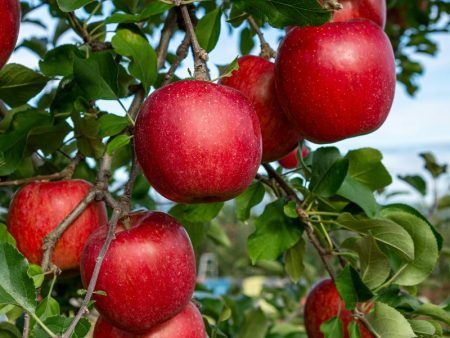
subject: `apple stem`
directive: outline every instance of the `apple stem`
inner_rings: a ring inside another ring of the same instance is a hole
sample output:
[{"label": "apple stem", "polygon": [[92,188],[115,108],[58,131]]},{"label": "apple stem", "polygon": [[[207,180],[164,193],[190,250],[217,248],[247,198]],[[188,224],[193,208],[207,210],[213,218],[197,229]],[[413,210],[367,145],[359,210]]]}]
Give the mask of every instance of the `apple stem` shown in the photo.
[{"label": "apple stem", "polygon": [[277,54],[275,50],[273,49],[272,48],[266,40],[263,33],[262,32],[260,27],[252,16],[249,16],[248,19],[247,19],[251,26],[255,31],[260,41],[260,44],[261,52],[260,56],[268,60],[272,58],[276,58]]},{"label": "apple stem", "polygon": [[194,56],[194,75],[196,80],[209,81],[210,79],[209,74],[206,63],[208,59],[208,55],[206,51],[202,49],[198,41],[192,21],[187,6],[183,5],[181,8],[183,19],[185,23],[187,32],[189,36]]}]

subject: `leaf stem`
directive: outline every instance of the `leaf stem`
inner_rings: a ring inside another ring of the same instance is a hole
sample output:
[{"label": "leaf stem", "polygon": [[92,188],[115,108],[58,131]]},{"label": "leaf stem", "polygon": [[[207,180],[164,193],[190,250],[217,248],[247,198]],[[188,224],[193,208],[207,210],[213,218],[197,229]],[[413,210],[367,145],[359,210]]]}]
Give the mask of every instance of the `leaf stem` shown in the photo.
[{"label": "leaf stem", "polygon": [[38,325],[42,327],[43,330],[52,338],[58,338],[58,336],[47,327],[40,319],[35,313],[31,312],[30,314],[34,320],[35,320]]}]

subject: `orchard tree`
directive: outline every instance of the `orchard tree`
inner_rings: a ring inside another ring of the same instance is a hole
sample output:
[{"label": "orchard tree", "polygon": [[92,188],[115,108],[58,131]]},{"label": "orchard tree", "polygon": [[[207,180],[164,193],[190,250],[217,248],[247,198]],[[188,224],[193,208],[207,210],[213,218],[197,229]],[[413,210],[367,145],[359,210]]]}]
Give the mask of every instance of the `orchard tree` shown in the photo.
[{"label": "orchard tree", "polygon": [[[324,144],[369,133],[380,127],[389,114],[394,97],[396,75],[411,95],[418,89],[416,75],[422,73],[422,66],[413,60],[416,53],[436,54],[437,48],[431,34],[448,29],[449,1],[373,0],[225,0],[221,1],[147,0],[122,1],[68,0],[30,1],[0,0],[0,315],[0,337],[157,337],[202,338],[207,337],[271,338],[286,337],[369,337],[396,338],[445,336],[450,322],[448,310],[417,298],[417,287],[429,278],[438,261],[445,241],[427,217],[409,205],[377,203],[377,196],[393,182],[378,150],[368,147],[343,154],[335,147],[326,145],[310,152],[304,140]],[[218,221],[222,216],[240,221],[247,232],[244,270],[278,274],[283,286],[264,289],[256,299],[243,295],[240,287],[217,297],[196,278],[196,256],[204,242],[213,240],[218,249],[231,245],[226,230]],[[47,29],[49,25],[38,16],[45,6],[56,26],[52,35],[24,39],[17,48],[27,48],[40,57],[37,70],[7,62],[16,42],[20,21]],[[208,62],[208,53],[229,47],[217,44],[224,28],[239,33],[241,56],[220,67],[220,78],[212,80],[210,73],[216,66]],[[305,290],[303,281],[310,260],[323,266],[313,278],[328,276],[311,290]],[[180,67],[191,53],[194,59],[189,78],[180,78]],[[270,29],[283,38],[279,46],[270,46],[264,35]],[[428,168],[439,175],[447,169],[428,158]],[[261,55],[247,55],[259,40]],[[71,44],[62,36],[67,33],[78,38]],[[123,112],[108,109],[113,101]],[[308,296],[302,306],[299,298],[306,292]]]}]

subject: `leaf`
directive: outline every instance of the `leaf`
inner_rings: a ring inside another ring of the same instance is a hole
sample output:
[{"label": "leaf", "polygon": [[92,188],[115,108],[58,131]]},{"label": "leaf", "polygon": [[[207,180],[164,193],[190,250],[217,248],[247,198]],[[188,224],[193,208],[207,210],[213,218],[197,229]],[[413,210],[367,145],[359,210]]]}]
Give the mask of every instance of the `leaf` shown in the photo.
[{"label": "leaf", "polygon": [[336,193],[340,188],[343,184],[347,174],[349,164],[348,160],[344,159],[340,159],[334,163],[324,176],[322,176],[320,180],[317,184],[312,191],[316,194],[322,197],[330,197],[336,194]]},{"label": "leaf", "polygon": [[298,283],[303,275],[305,268],[304,261],[304,257],[306,244],[303,238],[300,239],[297,244],[288,250],[285,257],[285,267],[286,271],[291,279],[294,283]]},{"label": "leaf", "polygon": [[355,180],[366,186],[373,191],[384,188],[392,183],[392,178],[382,162],[382,155],[380,151],[372,148],[364,148],[351,151],[345,156],[349,161],[349,169],[348,174]]},{"label": "leaf", "polygon": [[80,8],[83,7],[89,3],[95,1],[93,0],[57,0],[58,7],[64,12],[70,12]]},{"label": "leaf", "polygon": [[207,53],[211,52],[215,47],[219,39],[221,28],[221,20],[222,12],[219,6],[217,8],[211,11],[204,16],[199,20],[195,29],[199,44]]},{"label": "leaf", "polygon": [[144,36],[128,29],[119,29],[112,39],[112,45],[117,53],[124,56],[130,57],[131,61],[129,65],[129,70],[130,74],[140,80],[148,93],[151,86],[157,79],[157,57],[156,53]]},{"label": "leaf", "polygon": [[399,174],[398,178],[403,181],[410,185],[412,187],[423,196],[425,196],[427,192],[427,186],[426,182],[422,177],[418,175],[408,176],[400,176]]},{"label": "leaf", "polygon": [[221,78],[231,77],[234,71],[235,71],[239,70],[239,65],[238,61],[239,59],[237,56],[232,62],[231,64],[227,66],[223,66],[223,68],[222,69],[226,70],[222,73],[221,71],[220,79]]},{"label": "leaf", "polygon": [[421,153],[420,156],[422,157],[425,162],[425,168],[434,178],[438,178],[439,177],[443,174],[447,172],[447,166],[446,164],[442,165],[438,164],[436,158],[433,153],[428,152],[426,153]]},{"label": "leaf", "polygon": [[384,253],[380,250],[374,237],[369,236],[367,237],[361,238],[356,241],[352,249],[358,253],[360,259],[361,277],[363,281],[370,289],[374,289],[384,283],[389,276],[390,270],[389,260]]},{"label": "leaf", "polygon": [[117,150],[120,148],[125,146],[129,144],[132,138],[132,136],[130,135],[118,135],[109,142],[107,146],[107,153],[111,155],[112,154]]},{"label": "leaf", "polygon": [[39,265],[34,264],[30,264],[27,272],[29,277],[31,277],[33,280],[35,288],[37,288],[41,287],[43,282],[45,278],[45,276],[42,269]]},{"label": "leaf", "polygon": [[378,211],[378,205],[376,201],[372,191],[368,187],[356,180],[351,176],[347,176],[338,191],[337,194],[349,200],[357,205],[363,209],[367,216],[374,217]]},{"label": "leaf", "polygon": [[413,240],[407,231],[403,227],[388,219],[358,219],[347,213],[340,215],[336,221],[347,229],[366,236],[372,236],[377,241],[383,244],[395,252],[407,261],[412,261],[414,258],[414,244]]},{"label": "leaf", "polygon": [[22,65],[12,63],[4,66],[0,71],[0,99],[7,103],[9,105],[15,107],[26,103],[44,89],[48,81],[48,78]]},{"label": "leaf", "polygon": [[434,338],[434,334],[436,333],[436,329],[434,325],[427,321],[423,320],[408,320],[408,321],[411,326],[413,330],[419,337],[424,338],[428,337],[433,338]]},{"label": "leaf", "polygon": [[266,337],[266,334],[268,330],[268,321],[263,311],[260,308],[248,311],[245,315],[245,317],[238,334],[236,338],[262,338]]},{"label": "leaf", "polygon": [[124,130],[129,124],[129,120],[125,117],[123,117],[111,114],[106,114],[101,116],[98,121],[100,130],[100,134],[102,137],[113,136],[118,134]]},{"label": "leaf", "polygon": [[60,313],[60,305],[53,297],[49,296],[43,299],[39,304],[36,310],[36,315],[43,321],[50,317],[58,316]]},{"label": "leaf", "polygon": [[16,242],[13,236],[9,233],[6,225],[2,223],[0,223],[0,243],[7,243],[13,245],[11,246],[15,246],[16,244]]},{"label": "leaf", "polygon": [[105,21],[106,24],[113,23],[135,23],[147,20],[152,16],[161,14],[165,12],[170,9],[174,5],[170,5],[160,2],[152,2],[139,14],[129,14],[115,13],[108,17]]},{"label": "leaf", "polygon": [[20,338],[23,336],[22,335],[15,325],[12,324],[8,322],[1,322],[0,325],[0,337],[5,338]]},{"label": "leaf", "polygon": [[380,302],[376,302],[374,310],[365,317],[375,331],[380,337],[399,338],[412,338],[416,336],[412,329],[411,325],[409,323],[402,314],[395,309],[387,305]]},{"label": "leaf", "polygon": [[247,55],[251,52],[255,45],[254,36],[254,32],[247,27],[245,27],[245,28],[241,30],[240,38],[239,49],[242,55]]},{"label": "leaf", "polygon": [[255,224],[256,230],[250,236],[248,240],[248,249],[249,255],[253,264],[260,260],[276,260],[282,253],[296,244],[302,235],[300,220],[289,218],[283,213],[284,201],[281,199],[267,205],[262,215],[256,219]]},{"label": "leaf", "polygon": [[349,338],[361,338],[361,335],[358,323],[354,320],[350,322],[348,326],[349,336]]},{"label": "leaf", "polygon": [[50,76],[69,76],[73,74],[73,67],[74,61],[76,57],[82,57],[83,55],[76,46],[72,45],[63,45],[49,51],[45,56],[43,60],[39,62],[40,69],[45,75]]},{"label": "leaf", "polygon": [[342,158],[338,149],[334,147],[323,147],[318,149],[312,153],[312,173],[310,185],[310,191],[314,190],[315,188],[330,169],[340,158]]},{"label": "leaf", "polygon": [[36,305],[35,297],[36,297],[33,281],[28,275],[27,272],[29,267],[26,259],[20,254],[18,250],[9,244],[5,243],[0,243],[0,304],[9,304],[18,305],[28,312],[34,312]]},{"label": "leaf", "polygon": [[265,194],[265,188],[261,182],[256,182],[251,184],[249,188],[243,193],[236,198],[236,215],[238,220],[242,221],[246,221],[250,216],[250,212],[252,208],[262,202]]},{"label": "leaf", "polygon": [[185,222],[196,223],[208,223],[217,216],[222,209],[225,203],[206,203],[204,204],[178,204],[172,208],[169,212],[173,216],[178,219],[181,223]]},{"label": "leaf", "polygon": [[426,279],[433,270],[437,262],[439,255],[436,239],[428,224],[420,218],[408,213],[403,212],[396,209],[392,209],[388,208],[383,208],[382,212],[383,216],[402,226],[410,235],[414,243],[414,260],[408,263],[399,276],[396,278],[395,283],[405,286],[417,285]]},{"label": "leaf", "polygon": [[430,303],[426,303],[428,304],[423,304],[416,308],[413,313],[418,315],[427,316],[434,319],[442,322],[450,326],[450,314],[441,307]]},{"label": "leaf", "polygon": [[[50,330],[59,336],[61,336],[69,326],[74,318],[70,318],[63,316],[53,316],[48,318],[43,322]],[[73,334],[71,337],[74,338],[84,338],[88,333],[90,329],[91,324],[86,318],[82,318],[77,325]],[[35,338],[48,338],[48,334],[39,326],[35,325],[33,332]]]},{"label": "leaf", "polygon": [[340,317],[334,317],[324,322],[320,325],[320,331],[323,333],[325,338],[343,338],[343,325],[341,320]]},{"label": "leaf", "polygon": [[361,278],[355,269],[351,265],[347,265],[341,272],[337,277],[335,281],[336,287],[342,299],[344,300],[346,309],[353,310],[358,303],[362,303],[367,301],[371,299],[374,295],[363,282]]},{"label": "leaf", "polygon": [[231,242],[228,236],[222,227],[218,222],[211,222],[210,226],[208,229],[207,234],[209,238],[210,238],[220,245],[224,246],[225,247],[231,247]]}]

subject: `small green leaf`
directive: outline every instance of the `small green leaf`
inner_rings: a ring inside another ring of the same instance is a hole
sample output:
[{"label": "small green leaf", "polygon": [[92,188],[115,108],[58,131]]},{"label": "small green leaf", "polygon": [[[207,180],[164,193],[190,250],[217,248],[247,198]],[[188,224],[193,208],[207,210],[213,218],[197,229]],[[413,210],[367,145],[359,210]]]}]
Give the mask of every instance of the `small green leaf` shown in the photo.
[{"label": "small green leaf", "polygon": [[11,246],[15,246],[16,244],[16,242],[14,238],[8,231],[7,226],[4,224],[0,223],[0,243],[7,243],[13,245]]},{"label": "small green leaf", "polygon": [[284,213],[284,201],[281,199],[267,205],[262,215],[256,219],[255,224],[256,230],[250,236],[248,240],[248,251],[253,264],[260,260],[275,260],[284,252],[295,245],[300,238],[302,233],[300,221],[297,219],[288,218]]},{"label": "small green leaf", "polygon": [[0,99],[2,100],[11,106],[16,107],[26,103],[32,98],[42,91],[48,82],[48,78],[22,65],[12,63],[4,66],[0,71]]},{"label": "small green leaf", "polygon": [[365,317],[375,331],[380,337],[399,338],[412,338],[416,337],[416,336],[411,326],[402,314],[395,309],[385,304],[378,302],[376,302],[374,310]]},{"label": "small green leaf", "polygon": [[325,338],[343,338],[344,331],[343,330],[343,325],[341,319],[338,317],[334,317],[322,323],[320,327],[320,331],[323,333]]},{"label": "small green leaf", "polygon": [[39,265],[34,264],[30,264],[28,270],[28,276],[32,278],[34,283],[35,288],[40,288],[45,278],[45,276],[42,269]]},{"label": "small green leaf", "polygon": [[60,306],[58,302],[53,298],[50,295],[49,297],[45,297],[39,304],[36,310],[36,315],[43,321],[50,317],[57,316],[60,314]]},{"label": "small green leaf", "polygon": [[186,222],[195,223],[208,223],[217,216],[222,209],[225,203],[209,203],[207,204],[178,204],[171,209],[169,213],[178,219],[182,223]]},{"label": "small green leaf", "polygon": [[64,12],[70,12],[80,8],[88,4],[89,3],[95,1],[93,0],[57,0],[58,7]]},{"label": "small green leaf", "polygon": [[218,222],[211,222],[207,232],[208,237],[220,245],[224,246],[225,247],[229,247],[231,246],[231,242],[228,236],[222,227]]},{"label": "small green leaf", "polygon": [[103,137],[110,136],[114,136],[118,134],[124,130],[129,124],[128,118],[115,115],[111,114],[106,114],[102,116],[98,120],[100,131],[100,135]]},{"label": "small green leaf", "polygon": [[430,303],[426,303],[428,304],[423,304],[414,310],[414,314],[425,316],[429,317],[442,322],[450,326],[450,314],[441,307]]},{"label": "small green leaf", "polygon": [[128,135],[119,135],[115,137],[108,143],[107,148],[107,153],[111,155],[112,154],[117,150],[120,148],[125,146],[129,144],[132,138],[132,136]]},{"label": "small green leaf", "polygon": [[224,66],[225,72],[223,73],[221,73],[220,78],[231,77],[234,71],[240,70],[239,69],[238,57],[236,57],[229,66]]},{"label": "small green leaf", "polygon": [[438,178],[439,177],[443,174],[447,172],[447,166],[446,164],[442,165],[438,164],[436,158],[433,153],[427,152],[428,153],[423,153],[419,155],[422,157],[425,162],[425,168],[434,178]]},{"label": "small green leaf", "polygon": [[359,206],[363,209],[367,216],[373,217],[377,214],[378,210],[378,205],[376,201],[373,193],[368,187],[356,180],[351,176],[347,176],[344,181],[337,194],[349,200]]},{"label": "small green leaf", "polygon": [[259,309],[255,309],[248,311],[245,315],[245,317],[238,334],[236,338],[265,338],[268,330],[268,320],[266,316],[262,310],[258,308]]},{"label": "small green leaf", "polygon": [[289,201],[288,203],[284,205],[284,212],[287,217],[294,218],[298,218],[299,216],[297,212],[297,203],[294,201]]},{"label": "small green leaf", "polygon": [[198,21],[196,28],[196,33],[200,46],[208,53],[212,51],[215,47],[219,39],[221,27],[221,20],[222,12],[219,6],[213,10],[208,13],[202,18]]},{"label": "small green leaf", "polygon": [[354,320],[350,322],[348,326],[349,336],[349,338],[361,338],[361,335],[358,323]]},{"label": "small green leaf", "polygon": [[[59,336],[61,336],[69,326],[74,318],[70,318],[63,316],[53,316],[48,318],[43,322],[50,330]],[[84,338],[88,333],[90,329],[91,324],[86,318],[82,318],[79,323],[78,323],[72,336],[72,338]],[[48,334],[38,325],[35,325],[33,332],[35,338],[48,338]]]},{"label": "small green leaf", "polygon": [[254,36],[255,36],[254,31],[253,31],[247,27],[245,27],[245,28],[241,30],[240,38],[239,49],[242,55],[247,55],[251,52],[255,45]]},{"label": "small green leaf", "polygon": [[427,185],[425,180],[421,176],[417,175],[401,176],[399,174],[398,178],[403,181],[410,185],[412,187],[423,196],[425,196],[427,192]]},{"label": "small green leaf", "polygon": [[424,338],[433,338],[435,337],[436,329],[434,325],[427,321],[423,320],[408,320],[408,321],[411,326],[413,330],[419,337]]},{"label": "small green leaf", "polygon": [[344,301],[347,309],[351,310],[355,309],[357,304],[365,302],[369,300],[373,297],[373,294],[368,287],[364,284],[356,270],[351,266],[351,265],[347,265],[336,278],[335,283],[341,297]]},{"label": "small green leaf", "polygon": [[285,257],[285,267],[286,271],[291,279],[294,283],[298,283],[303,275],[305,268],[304,261],[304,257],[306,244],[303,238],[300,239],[297,244],[288,250]]},{"label": "small green leaf", "polygon": [[72,45],[63,45],[49,51],[45,56],[43,60],[39,62],[40,69],[45,75],[50,76],[69,76],[73,74],[73,67],[74,61],[76,57],[82,57],[83,55],[76,46]]},{"label": "small green leaf", "polygon": [[251,184],[249,188],[243,193],[236,198],[236,211],[237,219],[241,221],[246,221],[250,216],[250,212],[252,208],[262,202],[265,194],[265,188],[261,182],[256,182]]}]

